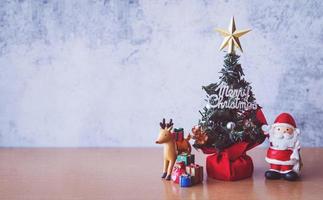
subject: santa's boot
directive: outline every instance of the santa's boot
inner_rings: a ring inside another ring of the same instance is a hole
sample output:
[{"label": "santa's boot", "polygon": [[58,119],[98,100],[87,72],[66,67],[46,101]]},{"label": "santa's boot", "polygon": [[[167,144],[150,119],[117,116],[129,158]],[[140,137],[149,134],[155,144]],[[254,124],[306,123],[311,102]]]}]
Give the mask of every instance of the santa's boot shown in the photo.
[{"label": "santa's boot", "polygon": [[268,170],[270,171],[266,171],[265,174],[265,176],[266,178],[271,180],[280,179],[281,178],[281,174],[279,172]]},{"label": "santa's boot", "polygon": [[283,178],[286,180],[290,181],[294,181],[298,179],[298,174],[296,172],[292,171],[289,172],[283,175]]}]

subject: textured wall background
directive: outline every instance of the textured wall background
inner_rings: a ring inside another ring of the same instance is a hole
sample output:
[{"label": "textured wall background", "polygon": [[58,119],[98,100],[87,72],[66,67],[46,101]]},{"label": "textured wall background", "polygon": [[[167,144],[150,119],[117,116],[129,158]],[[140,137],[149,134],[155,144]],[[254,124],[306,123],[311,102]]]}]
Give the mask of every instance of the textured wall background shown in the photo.
[{"label": "textured wall background", "polygon": [[17,0],[0,2],[0,146],[155,146],[153,142],[157,135],[159,120],[163,117],[174,117],[175,125],[189,129],[196,123],[199,117],[198,111],[204,104],[203,100],[204,96],[201,86],[218,80],[218,72],[222,66],[224,53],[217,51],[223,38],[213,31],[215,27],[226,28],[232,15],[236,17],[237,29],[250,28],[254,30],[241,38],[241,42],[245,52],[241,58],[241,63],[244,68],[247,80],[251,82],[259,104],[263,106],[266,117],[271,124],[280,111],[292,112],[303,133],[302,141],[305,146],[323,146],[323,140],[323,57],[322,53],[323,41],[323,1],[228,1],[189,0],[167,1],[140,1],[136,0],[122,1],[67,0],[63,1],[40,0],[36,1]]}]

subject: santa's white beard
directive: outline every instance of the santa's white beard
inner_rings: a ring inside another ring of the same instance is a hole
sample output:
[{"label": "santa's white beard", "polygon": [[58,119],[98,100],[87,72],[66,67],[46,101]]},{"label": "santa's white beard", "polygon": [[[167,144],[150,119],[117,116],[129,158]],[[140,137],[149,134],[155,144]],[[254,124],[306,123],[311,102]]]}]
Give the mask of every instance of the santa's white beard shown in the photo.
[{"label": "santa's white beard", "polygon": [[286,134],[276,133],[275,134],[274,130],[271,130],[269,133],[269,140],[271,143],[273,148],[281,150],[285,150],[289,148],[293,148],[297,139],[297,135],[295,132],[292,134],[284,133]]}]

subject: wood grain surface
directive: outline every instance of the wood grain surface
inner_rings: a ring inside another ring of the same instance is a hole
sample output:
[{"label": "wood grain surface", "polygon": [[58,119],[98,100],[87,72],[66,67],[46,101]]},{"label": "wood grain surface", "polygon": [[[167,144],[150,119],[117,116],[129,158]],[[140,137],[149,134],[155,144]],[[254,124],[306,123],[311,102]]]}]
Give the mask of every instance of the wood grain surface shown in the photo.
[{"label": "wood grain surface", "polygon": [[[323,199],[323,148],[309,148],[301,150],[304,166],[301,180],[296,182],[288,182],[283,180],[269,181],[264,179],[264,173],[268,167],[264,160],[265,154],[265,149],[257,148],[248,153],[253,157],[255,168],[253,177],[241,181],[229,182],[221,181],[205,178],[204,183],[188,188],[182,188],[178,185],[161,179],[162,159],[162,148],[157,148],[0,148],[0,200],[23,199],[39,199],[44,200],[51,199],[74,200],[87,199],[91,200],[112,199],[249,199]],[[196,156],[196,163],[205,166],[205,155],[199,152],[193,151]]]}]

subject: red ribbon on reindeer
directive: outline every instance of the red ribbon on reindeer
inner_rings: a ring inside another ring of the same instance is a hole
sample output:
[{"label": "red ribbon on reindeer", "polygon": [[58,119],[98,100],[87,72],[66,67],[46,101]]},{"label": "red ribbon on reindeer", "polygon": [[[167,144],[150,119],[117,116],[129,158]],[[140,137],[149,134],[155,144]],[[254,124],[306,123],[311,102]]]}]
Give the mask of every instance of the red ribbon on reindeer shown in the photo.
[{"label": "red ribbon on reindeer", "polygon": [[[260,144],[261,143],[252,144],[245,142],[241,142],[234,144],[220,152],[218,152],[213,148],[208,148],[202,147],[201,150],[206,154],[213,154],[208,156],[206,160],[206,166],[207,174],[209,177],[221,180],[231,181],[238,180],[250,177],[252,174],[254,169],[253,164],[251,157],[246,154],[247,151],[251,149]],[[267,124],[265,117],[262,111],[259,109],[256,115],[257,119],[263,124]]]}]

